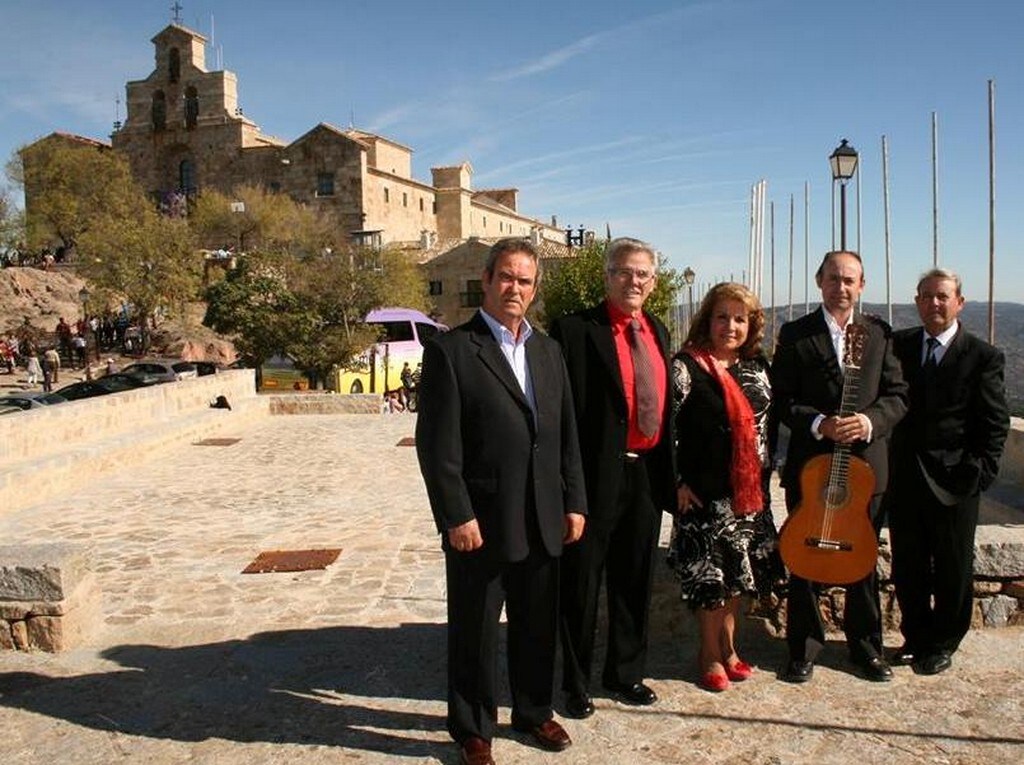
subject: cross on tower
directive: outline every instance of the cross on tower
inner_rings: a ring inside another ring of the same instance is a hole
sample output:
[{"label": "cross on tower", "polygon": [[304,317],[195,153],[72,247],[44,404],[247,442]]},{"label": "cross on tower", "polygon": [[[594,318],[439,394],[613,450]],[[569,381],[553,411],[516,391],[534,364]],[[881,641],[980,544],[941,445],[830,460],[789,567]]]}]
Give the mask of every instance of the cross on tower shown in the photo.
[{"label": "cross on tower", "polygon": [[181,12],[183,8],[181,4],[175,0],[175,3],[170,7],[174,14],[173,19],[174,23],[181,24]]}]

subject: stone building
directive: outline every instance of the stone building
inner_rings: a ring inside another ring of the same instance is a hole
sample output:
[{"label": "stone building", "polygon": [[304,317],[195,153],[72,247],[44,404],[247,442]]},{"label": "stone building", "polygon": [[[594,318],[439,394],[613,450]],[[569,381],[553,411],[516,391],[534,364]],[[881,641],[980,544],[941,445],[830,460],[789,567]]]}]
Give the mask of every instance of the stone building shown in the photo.
[{"label": "stone building", "polygon": [[286,193],[297,201],[334,214],[357,242],[375,245],[405,244],[430,249],[441,241],[463,241],[472,236],[494,238],[517,235],[562,242],[565,234],[554,226],[519,213],[516,189],[473,190],[471,164],[432,168],[430,183],[412,177],[412,149],[391,139],[352,128],[344,129],[322,122],[291,143],[264,134],[239,106],[237,75],[228,71],[207,71],[205,56],[206,40],[202,35],[181,25],[171,24],[153,38],[156,66],[146,79],[127,82],[127,120],[112,133],[112,148],[125,155],[142,186],[157,198],[175,192],[192,195],[211,187],[226,193],[239,184],[259,184],[270,190]]},{"label": "stone building", "polygon": [[[527,216],[518,211],[518,189],[472,189],[473,166],[467,161],[452,167],[433,167],[429,182],[412,177],[412,149],[386,137],[353,128],[345,129],[322,122],[290,143],[264,133],[239,105],[237,75],[228,71],[208,71],[206,64],[206,40],[201,34],[174,22],[153,37],[155,67],[147,77],[126,84],[127,115],[123,124],[115,123],[110,144],[64,133],[54,133],[36,143],[55,140],[117,152],[126,158],[134,176],[155,200],[166,201],[174,195],[191,197],[210,187],[225,193],[244,183],[287,194],[300,203],[333,214],[358,245],[399,247],[424,264],[441,320],[453,324],[469,316],[479,303],[480,273],[490,242],[513,235],[528,238],[549,258],[566,255],[565,232],[556,225]],[[26,215],[31,216],[34,190],[26,186]],[[31,151],[22,151],[23,160],[30,161]]]}]

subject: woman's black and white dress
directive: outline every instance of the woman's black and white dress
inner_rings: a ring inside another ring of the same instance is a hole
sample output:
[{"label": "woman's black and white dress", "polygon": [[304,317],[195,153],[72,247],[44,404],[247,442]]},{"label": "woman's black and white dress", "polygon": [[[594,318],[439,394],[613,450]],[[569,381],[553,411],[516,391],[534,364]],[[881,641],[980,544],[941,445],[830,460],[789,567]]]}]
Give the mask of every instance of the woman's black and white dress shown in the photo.
[{"label": "woman's black and white dress", "polygon": [[742,594],[767,594],[785,575],[777,550],[777,535],[770,509],[768,436],[771,395],[767,361],[762,356],[738,361],[728,369],[751,404],[754,416],[758,453],[761,458],[764,510],[754,515],[737,517],[732,510],[730,471],[732,449],[730,427],[721,386],[689,354],[680,353],[672,361],[673,401],[677,443],[677,477],[680,484],[686,483],[702,502],[674,521],[667,561],[680,578],[681,597],[695,608],[715,609],[729,599]]}]

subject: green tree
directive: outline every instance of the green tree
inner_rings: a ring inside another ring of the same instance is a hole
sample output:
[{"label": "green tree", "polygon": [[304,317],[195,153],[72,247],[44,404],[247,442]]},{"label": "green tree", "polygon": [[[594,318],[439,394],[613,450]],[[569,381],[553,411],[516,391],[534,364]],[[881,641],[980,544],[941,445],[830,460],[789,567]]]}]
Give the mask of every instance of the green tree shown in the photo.
[{"label": "green tree", "polygon": [[232,336],[238,350],[256,369],[257,386],[262,385],[261,366],[274,354],[287,350],[297,334],[305,334],[314,322],[311,315],[291,289],[289,285],[287,264],[282,256],[266,253],[239,257],[235,268],[231,269],[223,280],[208,288],[205,294],[207,306],[203,324],[222,334]]},{"label": "green tree", "polygon": [[295,271],[291,280],[295,293],[311,313],[311,323],[304,324],[289,345],[289,351],[300,368],[305,370],[312,385],[325,378],[334,365],[351,368],[358,356],[378,338],[376,329],[363,323],[364,317],[372,310],[388,305],[427,310],[427,292],[425,280],[414,262],[400,252],[392,251],[379,252],[348,247],[342,251],[299,259],[295,263]]},{"label": "green tree", "polygon": [[241,252],[257,251],[268,252],[302,252],[308,240],[318,240],[315,214],[286,195],[269,191],[260,186],[242,185],[233,189],[230,195],[211,189],[204,190],[196,200],[189,214],[189,220],[199,246],[212,249],[230,246]]},{"label": "green tree", "polygon": [[26,201],[27,244],[34,249],[56,245],[72,250],[83,235],[103,217],[134,219],[149,203],[133,178],[126,160],[100,144],[80,142],[56,134],[19,149],[8,164],[7,175],[24,188]]},{"label": "green tree", "polygon": [[[548,324],[555,319],[596,304],[605,298],[605,276],[604,259],[607,241],[596,240],[590,244],[575,251],[572,257],[562,259],[547,268],[542,278],[541,289],[543,300],[543,323]],[[671,307],[675,304],[676,297],[683,286],[682,275],[661,263],[654,288],[645,305],[646,309],[660,318],[667,321]]]},{"label": "green tree", "polygon": [[141,320],[143,350],[149,347],[149,326],[154,323],[158,309],[179,310],[186,302],[195,300],[199,295],[201,271],[194,247],[192,234],[184,220],[160,215],[152,206],[144,205],[129,216],[106,215],[99,217],[81,237],[79,248],[78,272],[101,291],[100,298],[122,297],[130,303]]},{"label": "green tree", "polygon": [[12,200],[8,190],[0,188],[0,254],[8,253],[19,248],[24,240],[24,222],[23,213],[17,208]]}]

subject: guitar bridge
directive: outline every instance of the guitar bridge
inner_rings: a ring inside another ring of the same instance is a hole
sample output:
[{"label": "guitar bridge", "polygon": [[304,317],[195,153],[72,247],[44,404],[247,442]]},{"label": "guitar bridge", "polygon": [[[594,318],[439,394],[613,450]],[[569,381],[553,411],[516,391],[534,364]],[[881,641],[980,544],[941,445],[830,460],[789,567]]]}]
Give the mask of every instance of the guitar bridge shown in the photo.
[{"label": "guitar bridge", "polygon": [[849,552],[854,548],[851,543],[840,540],[825,539],[818,537],[809,537],[805,539],[805,546],[828,551],[838,551]]}]

